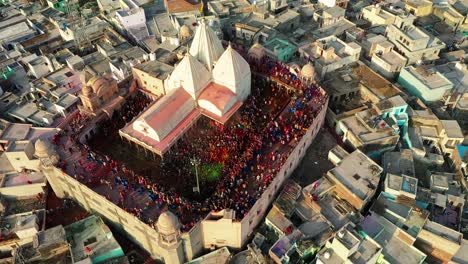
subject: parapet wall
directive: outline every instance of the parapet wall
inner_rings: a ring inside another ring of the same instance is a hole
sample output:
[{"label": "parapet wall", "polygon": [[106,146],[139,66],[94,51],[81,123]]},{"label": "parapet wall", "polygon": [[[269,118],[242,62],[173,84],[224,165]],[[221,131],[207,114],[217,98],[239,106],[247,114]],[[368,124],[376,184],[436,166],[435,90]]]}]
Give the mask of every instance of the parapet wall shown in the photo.
[{"label": "parapet wall", "polygon": [[322,109],[307,131],[290,154],[284,164],[260,198],[249,211],[249,212],[241,221],[242,228],[241,229],[241,246],[245,245],[246,242],[252,233],[254,229],[263,219],[270,205],[273,201],[280,188],[287,178],[289,178],[292,173],[300,163],[306,152],[320,130],[324,123],[328,105],[328,97]]},{"label": "parapet wall", "polygon": [[[48,179],[53,176],[58,188],[61,188],[64,195],[65,196],[60,198],[71,198],[77,202],[88,211],[96,214],[104,218],[115,227],[125,233],[127,237],[138,245],[146,250],[154,257],[158,257],[162,255],[158,246],[157,247],[158,236],[158,232],[134,216],[130,214],[102,196],[92,190],[85,185],[81,183],[59,169],[54,167],[54,169],[46,173]],[[54,190],[57,194],[61,193]]]}]

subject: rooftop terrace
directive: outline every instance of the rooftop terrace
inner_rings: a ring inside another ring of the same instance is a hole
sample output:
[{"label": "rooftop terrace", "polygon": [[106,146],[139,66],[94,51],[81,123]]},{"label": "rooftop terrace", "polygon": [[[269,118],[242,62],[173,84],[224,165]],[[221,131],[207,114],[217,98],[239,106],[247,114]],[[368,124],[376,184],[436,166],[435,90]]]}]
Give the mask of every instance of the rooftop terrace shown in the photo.
[{"label": "rooftop terrace", "polygon": [[447,78],[437,71],[426,69],[427,68],[421,66],[416,68],[411,66],[410,66],[406,68],[410,73],[420,81],[425,84],[428,88],[432,89],[436,89],[445,87],[453,85]]},{"label": "rooftop terrace", "polygon": [[338,166],[328,172],[329,175],[333,175],[337,180],[347,187],[350,191],[363,200],[369,198],[369,193],[374,194],[380,180],[380,173],[382,172],[382,168],[360,151],[357,150],[345,157],[338,165]]}]

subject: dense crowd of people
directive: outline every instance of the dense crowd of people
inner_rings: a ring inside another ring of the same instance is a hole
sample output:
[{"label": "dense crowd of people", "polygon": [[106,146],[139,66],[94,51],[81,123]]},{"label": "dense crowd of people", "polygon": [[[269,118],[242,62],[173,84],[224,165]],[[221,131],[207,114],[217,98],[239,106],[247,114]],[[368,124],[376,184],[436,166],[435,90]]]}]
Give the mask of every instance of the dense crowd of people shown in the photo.
[{"label": "dense crowd of people", "polygon": [[[219,179],[215,184],[201,186],[203,199],[187,199],[168,186],[162,186],[156,179],[134,173],[120,161],[114,160],[109,156],[95,152],[86,143],[79,147],[85,158],[71,164],[63,164],[63,169],[79,180],[88,184],[97,184],[118,191],[118,199],[112,201],[149,224],[154,224],[155,219],[145,213],[155,207],[159,211],[169,209],[175,213],[181,221],[183,231],[187,231],[210,211],[218,211],[228,207],[235,210],[237,219],[241,219],[254,204],[276,175],[287,158],[290,152],[311,125],[314,119],[321,110],[326,99],[315,83],[303,83],[296,74],[290,71],[288,66],[279,62],[265,61],[250,61],[253,73],[251,94],[240,110],[224,126],[207,118],[201,118],[177,143],[164,157],[164,161],[160,163],[162,177],[176,177],[186,185],[195,186],[194,167],[191,162],[191,158],[198,158],[201,164],[223,164]],[[139,91],[128,98],[122,107],[113,114],[112,119],[102,125],[102,133],[106,135],[113,133],[127,124],[150,104],[151,100]],[[66,147],[68,142],[74,141],[80,144],[76,139],[88,118],[78,115],[70,124],[70,135],[55,143],[71,153],[75,151],[74,147]],[[134,197],[147,197],[143,199],[131,199],[145,201],[139,204],[134,202],[129,205],[126,201],[129,196]]]}]

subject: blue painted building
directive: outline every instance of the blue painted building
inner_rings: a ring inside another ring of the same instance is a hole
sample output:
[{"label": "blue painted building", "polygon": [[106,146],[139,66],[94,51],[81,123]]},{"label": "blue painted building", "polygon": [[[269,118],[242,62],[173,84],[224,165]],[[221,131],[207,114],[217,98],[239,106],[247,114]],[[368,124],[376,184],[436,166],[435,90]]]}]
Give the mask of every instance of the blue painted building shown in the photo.
[{"label": "blue painted building", "polygon": [[433,69],[429,69],[425,66],[413,67],[414,66],[409,66],[402,69],[398,79],[398,83],[403,87],[411,94],[419,98],[425,102],[434,102],[443,99],[444,95],[450,91],[453,87],[453,83],[439,72]]},{"label": "blue painted building", "polygon": [[263,45],[266,50],[267,54],[271,57],[275,58],[283,62],[288,62],[293,56],[297,49],[298,48],[294,45],[284,40],[278,38],[274,38]]}]

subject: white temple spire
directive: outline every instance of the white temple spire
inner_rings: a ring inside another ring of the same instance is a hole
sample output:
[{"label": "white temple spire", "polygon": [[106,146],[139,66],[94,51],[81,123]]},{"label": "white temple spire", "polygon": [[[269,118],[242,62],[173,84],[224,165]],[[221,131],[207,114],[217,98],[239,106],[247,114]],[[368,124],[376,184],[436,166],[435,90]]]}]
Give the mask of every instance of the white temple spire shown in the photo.
[{"label": "white temple spire", "polygon": [[203,19],[200,24],[197,28],[195,35],[190,48],[190,54],[205,65],[208,70],[211,71],[215,62],[216,62],[224,51],[221,42],[216,35],[212,29],[207,25]]},{"label": "white temple spire", "polygon": [[195,100],[201,92],[206,86],[209,82],[211,78],[211,75],[206,69],[203,65],[187,52],[184,57],[181,61],[174,69],[169,79],[168,84],[168,90],[178,89],[176,88],[183,87]]}]

